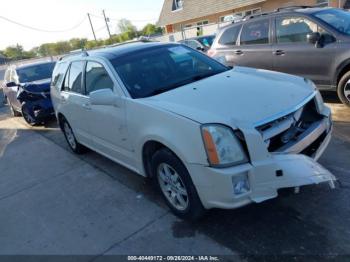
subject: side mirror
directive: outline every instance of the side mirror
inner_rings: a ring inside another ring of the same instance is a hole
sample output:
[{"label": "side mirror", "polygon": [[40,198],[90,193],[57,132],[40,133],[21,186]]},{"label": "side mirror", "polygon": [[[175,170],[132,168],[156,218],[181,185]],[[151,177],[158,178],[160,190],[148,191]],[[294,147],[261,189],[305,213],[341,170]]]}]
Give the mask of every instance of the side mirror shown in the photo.
[{"label": "side mirror", "polygon": [[9,88],[19,86],[14,82],[8,82],[7,84],[6,82],[6,87],[8,87]]},{"label": "side mirror", "polygon": [[120,105],[120,98],[110,89],[102,89],[90,93],[90,99],[91,105],[95,105],[114,106],[119,107]]},{"label": "side mirror", "polygon": [[205,51],[205,48],[198,46],[196,49],[196,50],[204,52],[202,51]]},{"label": "side mirror", "polygon": [[311,44],[318,44],[321,39],[321,36],[319,32],[313,32],[315,33],[311,33],[307,34],[307,42]]}]

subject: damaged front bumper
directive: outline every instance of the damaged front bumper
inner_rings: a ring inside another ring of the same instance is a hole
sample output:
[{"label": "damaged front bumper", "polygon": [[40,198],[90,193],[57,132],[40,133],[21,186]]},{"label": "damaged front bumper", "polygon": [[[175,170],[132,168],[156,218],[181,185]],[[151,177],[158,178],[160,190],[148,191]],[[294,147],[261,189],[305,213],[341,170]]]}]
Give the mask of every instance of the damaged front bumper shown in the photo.
[{"label": "damaged front bumper", "polygon": [[[192,176],[193,181],[196,186],[199,196],[205,208],[216,208],[231,209],[240,207],[252,203],[260,203],[278,196],[278,190],[286,188],[294,188],[298,189],[303,186],[324,183],[328,183],[331,188],[334,188],[336,177],[315,161],[323,154],[331,139],[332,133],[332,124],[330,111],[326,110],[324,119],[318,122],[308,130],[300,141],[296,141],[290,146],[279,152],[268,153],[261,142],[261,137],[253,132],[247,135],[253,142],[247,147],[260,153],[252,159],[251,163],[241,165],[222,169],[193,164],[188,164],[188,168]],[[260,143],[256,142],[260,139]]]}]

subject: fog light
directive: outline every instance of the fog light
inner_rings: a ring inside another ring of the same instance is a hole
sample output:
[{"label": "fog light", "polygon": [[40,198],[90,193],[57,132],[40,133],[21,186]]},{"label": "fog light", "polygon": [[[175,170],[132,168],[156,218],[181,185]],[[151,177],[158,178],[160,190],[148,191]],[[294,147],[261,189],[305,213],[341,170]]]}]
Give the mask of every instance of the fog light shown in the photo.
[{"label": "fog light", "polygon": [[232,178],[234,195],[236,195],[236,196],[248,193],[250,190],[250,186],[249,181],[247,175],[241,175],[239,176],[235,176]]}]

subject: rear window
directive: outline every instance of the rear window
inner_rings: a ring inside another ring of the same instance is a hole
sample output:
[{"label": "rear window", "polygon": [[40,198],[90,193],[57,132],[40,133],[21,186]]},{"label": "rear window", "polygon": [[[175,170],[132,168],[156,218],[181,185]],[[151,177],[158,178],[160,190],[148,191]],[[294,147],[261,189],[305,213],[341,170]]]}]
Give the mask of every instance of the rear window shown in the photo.
[{"label": "rear window", "polygon": [[242,26],[236,26],[229,28],[225,30],[225,31],[222,35],[219,40],[219,44],[224,45],[236,45],[237,40],[241,27]]},{"label": "rear window", "polygon": [[243,29],[241,35],[241,45],[245,45],[264,44],[268,44],[269,42],[269,19],[263,19],[265,20],[261,20],[253,22],[248,23],[243,26]]}]

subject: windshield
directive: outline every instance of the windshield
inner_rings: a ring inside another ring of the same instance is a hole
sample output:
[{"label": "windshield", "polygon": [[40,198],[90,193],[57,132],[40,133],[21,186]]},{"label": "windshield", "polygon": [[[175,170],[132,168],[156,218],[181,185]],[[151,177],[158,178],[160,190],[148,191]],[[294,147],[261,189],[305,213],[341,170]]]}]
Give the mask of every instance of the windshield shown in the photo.
[{"label": "windshield", "polygon": [[39,64],[30,66],[26,66],[22,68],[17,69],[17,73],[19,78],[19,82],[22,83],[32,82],[51,78],[52,77],[52,73],[55,65],[55,62],[49,62],[51,63]]},{"label": "windshield", "polygon": [[126,87],[133,98],[143,98],[159,94],[182,86],[223,72],[230,69],[203,54],[185,46],[181,45],[167,45],[159,47],[147,49],[115,59],[111,61]]},{"label": "windshield", "polygon": [[345,34],[350,35],[350,12],[344,10],[336,9],[328,9],[315,13],[314,16],[322,20],[338,31]]},{"label": "windshield", "polygon": [[216,37],[213,36],[208,36],[204,37],[198,38],[198,41],[203,45],[209,48],[212,46],[214,38]]}]

